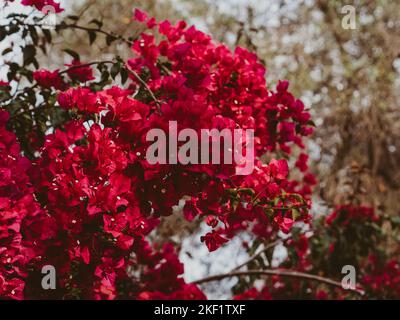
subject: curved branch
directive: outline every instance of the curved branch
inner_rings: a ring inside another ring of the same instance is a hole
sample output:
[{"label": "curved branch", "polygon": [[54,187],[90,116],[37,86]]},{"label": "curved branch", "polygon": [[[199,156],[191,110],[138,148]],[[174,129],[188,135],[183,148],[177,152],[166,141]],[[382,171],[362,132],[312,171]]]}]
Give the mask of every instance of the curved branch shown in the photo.
[{"label": "curved branch", "polygon": [[[62,23],[58,25],[56,25],[56,29],[58,28],[63,29],[67,29],[69,28],[81,30],[89,32],[94,32],[102,34],[115,40],[119,40],[126,43],[130,45],[134,45],[134,42],[125,38],[121,35],[117,35],[106,31],[100,28],[95,28],[87,27],[76,24],[70,24]],[[41,26],[39,25],[35,25],[39,27]]]},{"label": "curved branch", "polygon": [[[55,29],[58,30],[63,30],[68,29],[68,28],[81,30],[89,32],[94,32],[102,34],[108,37],[113,38],[113,40],[119,40],[129,45],[133,45],[135,43],[134,42],[130,40],[125,38],[121,35],[108,32],[103,29],[99,28],[95,28],[87,27],[81,25],[75,24],[68,24],[64,22],[61,23],[56,25],[55,24]],[[34,27],[43,28],[43,25],[38,23],[25,23],[25,22],[18,19],[19,20],[14,20],[16,21],[18,25],[28,27]],[[6,24],[8,25],[0,25],[0,27],[7,27],[10,25]]]},{"label": "curved branch", "polygon": [[128,72],[130,72],[136,79],[146,90],[150,95],[153,100],[155,101],[157,108],[157,109],[160,114],[162,113],[161,108],[161,101],[157,99],[157,98],[153,92],[148,86],[146,82],[140,77],[138,73],[131,69],[127,68]]},{"label": "curved branch", "polygon": [[276,275],[284,277],[298,278],[303,279],[314,281],[326,284],[331,286],[340,288],[343,290],[347,290],[357,294],[361,296],[364,295],[364,291],[359,289],[344,289],[341,283],[337,281],[327,278],[319,276],[296,271],[280,269],[267,269],[265,270],[257,270],[239,271],[216,275],[197,280],[192,282],[192,284],[201,284],[209,282],[221,280],[225,278],[245,276],[253,275],[264,276],[271,276]]}]

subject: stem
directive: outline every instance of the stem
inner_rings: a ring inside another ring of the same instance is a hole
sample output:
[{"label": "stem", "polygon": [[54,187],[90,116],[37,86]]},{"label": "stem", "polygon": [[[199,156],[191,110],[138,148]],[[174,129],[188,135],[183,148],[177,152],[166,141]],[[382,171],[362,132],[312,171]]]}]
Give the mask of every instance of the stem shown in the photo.
[{"label": "stem", "polygon": [[157,109],[160,114],[162,113],[161,108],[161,103],[156,97],[152,90],[148,87],[147,83],[139,76],[137,72],[128,68],[127,69],[140,83],[148,92],[152,98],[155,102],[157,107]]},{"label": "stem", "polygon": [[[95,32],[100,33],[109,37],[111,37],[115,39],[115,40],[119,40],[126,43],[132,46],[134,42],[127,39],[120,35],[116,35],[99,28],[95,28],[85,27],[80,25],[74,24],[67,24],[63,23],[65,24],[60,24],[56,26],[56,28],[65,29],[70,28],[82,30],[90,32]],[[39,27],[41,26],[39,25],[35,25]]]},{"label": "stem", "polygon": [[[134,45],[134,42],[130,40],[125,38],[121,35],[117,35],[106,31],[100,28],[96,28],[86,27],[81,25],[75,24],[67,24],[66,22],[55,25],[55,29],[57,30],[68,29],[68,28],[81,30],[89,32],[94,32],[102,34],[115,39],[115,40],[119,40],[126,43],[130,45]],[[16,21],[18,25],[29,27],[36,27],[43,28],[43,25],[42,25],[38,23],[26,23],[20,20],[14,20]],[[0,25],[0,27],[6,27],[9,25]]]},{"label": "stem", "polygon": [[[191,284],[201,284],[209,282],[221,280],[225,278],[245,276],[255,275],[262,276],[266,276],[279,275],[277,276],[296,278],[305,279],[327,284],[335,287],[341,288],[343,290],[347,290],[343,288],[341,283],[331,279],[319,276],[296,271],[279,269],[267,269],[265,270],[258,270],[238,271],[222,274],[211,276],[201,279],[195,281]],[[361,296],[364,295],[364,291],[359,289],[346,289]]]}]

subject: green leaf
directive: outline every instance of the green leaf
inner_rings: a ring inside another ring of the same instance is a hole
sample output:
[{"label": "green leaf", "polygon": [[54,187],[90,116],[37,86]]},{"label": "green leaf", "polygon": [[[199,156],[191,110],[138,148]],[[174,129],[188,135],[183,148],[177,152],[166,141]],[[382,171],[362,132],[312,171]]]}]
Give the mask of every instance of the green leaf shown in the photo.
[{"label": "green leaf", "polygon": [[20,74],[24,76],[31,82],[33,82],[33,72],[31,70],[24,68],[20,70]]},{"label": "green leaf", "polygon": [[93,44],[96,39],[97,35],[95,31],[88,31],[89,39],[89,43],[92,44]]},{"label": "green leaf", "polygon": [[299,194],[290,194],[290,198],[292,198],[303,204],[305,203],[305,201],[303,197]]},{"label": "green leaf", "polygon": [[70,55],[71,56],[76,60],[80,61],[80,57],[79,54],[74,51],[70,49],[64,49],[63,51]]},{"label": "green leaf", "polygon": [[14,24],[10,26],[8,31],[7,34],[10,35],[15,33],[19,31],[20,29],[21,28],[17,25]]},{"label": "green leaf", "polygon": [[301,215],[302,214],[298,211],[300,210],[294,209],[292,209],[292,218],[295,222]]},{"label": "green leaf", "polygon": [[307,124],[313,127],[316,127],[316,125],[313,120],[309,120],[308,119]]},{"label": "green leaf", "polygon": [[8,53],[12,52],[12,48],[5,48],[7,49],[3,50],[2,54],[3,56],[7,54]]},{"label": "green leaf", "polygon": [[23,53],[23,57],[24,65],[29,65],[30,63],[34,63],[36,54],[36,50],[35,46],[31,45],[28,45],[22,49]]},{"label": "green leaf", "polygon": [[129,74],[128,70],[126,68],[122,68],[120,72],[121,78],[121,83],[124,84],[125,84],[128,78]]},{"label": "green leaf", "polygon": [[101,82],[105,82],[108,81],[110,74],[106,69],[101,75]]},{"label": "green leaf", "polygon": [[47,29],[43,29],[42,31],[48,43],[51,43],[52,39],[52,37],[51,32]]},{"label": "green leaf", "polygon": [[264,211],[268,218],[272,219],[274,214],[274,213],[273,209],[269,208],[265,208]]},{"label": "green leaf", "polygon": [[7,35],[7,33],[5,27],[0,27],[0,41],[4,40]]},{"label": "green leaf", "polygon": [[119,73],[121,69],[120,65],[119,63],[115,63],[115,65],[114,63],[110,71],[110,73],[112,78],[115,79],[116,77]]},{"label": "green leaf", "polygon": [[242,193],[250,195],[254,195],[255,193],[253,189],[251,188],[241,188],[238,190]]},{"label": "green leaf", "polygon": [[116,39],[116,37],[111,35],[107,35],[106,39],[106,43],[107,45],[111,45],[113,41],[117,40]]},{"label": "green leaf", "polygon": [[7,75],[8,81],[10,81],[14,79],[16,75],[16,74],[19,69],[20,68],[18,64],[14,63],[10,63],[9,66],[9,71]]},{"label": "green leaf", "polygon": [[39,38],[38,34],[35,27],[33,26],[29,26],[28,28],[30,33],[31,39],[32,37],[32,42],[36,45],[37,45]]}]

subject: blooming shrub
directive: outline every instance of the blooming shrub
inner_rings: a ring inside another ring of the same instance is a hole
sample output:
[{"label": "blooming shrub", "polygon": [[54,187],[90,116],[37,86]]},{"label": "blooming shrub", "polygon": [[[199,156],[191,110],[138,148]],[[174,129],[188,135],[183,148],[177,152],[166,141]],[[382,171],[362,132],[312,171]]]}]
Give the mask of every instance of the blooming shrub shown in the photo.
[{"label": "blooming shrub", "polygon": [[5,129],[8,116],[7,112],[0,110],[0,231],[0,297],[6,297],[21,300],[24,296],[25,280],[30,270],[40,261],[41,245],[52,233],[51,226],[46,223],[45,213],[38,204],[33,194],[33,189],[27,173],[31,166],[29,160],[21,156],[19,147],[14,135]]},{"label": "blooming shrub", "polygon": [[[33,44],[24,48],[24,66],[10,64],[9,83],[2,82],[0,88],[4,107],[11,115],[2,110],[0,116],[1,155],[0,210],[0,281],[0,297],[8,298],[161,299],[202,299],[206,297],[197,285],[185,283],[183,277],[184,269],[172,244],[159,245],[149,237],[150,232],[156,234],[161,219],[167,219],[181,200],[186,200],[180,213],[191,223],[204,221],[209,229],[199,240],[205,244],[210,252],[217,250],[240,232],[249,232],[256,240],[254,244],[276,240],[281,233],[293,235],[285,245],[292,249],[288,260],[281,266],[304,272],[319,271],[313,253],[309,238],[297,232],[296,224],[311,227],[310,198],[315,178],[308,170],[308,155],[298,151],[304,149],[303,139],[313,131],[310,115],[303,103],[288,92],[288,81],[280,81],[275,90],[267,87],[265,81],[265,68],[254,54],[238,46],[233,53],[224,45],[214,43],[209,36],[182,21],[174,25],[167,21],[158,22],[136,9],[134,16],[141,34],[133,41],[127,40],[134,56],[125,63],[117,56],[113,62],[83,63],[76,52],[68,51],[73,58],[63,71],[40,69],[35,58],[35,37],[31,35]],[[253,129],[255,133],[255,169],[252,174],[243,176],[235,174],[236,164],[149,164],[145,156],[149,145],[145,133],[154,128],[167,129],[169,121],[177,121],[178,129],[191,128],[198,132],[202,129]],[[236,298],[261,298],[284,297],[305,291],[301,282],[289,282],[277,274],[271,278],[271,288],[243,290]],[[365,217],[375,222],[377,218],[367,209],[341,208],[327,219],[326,227],[334,238],[336,227],[350,227],[336,215],[349,211],[348,222]],[[40,270],[45,265],[53,265],[57,271],[57,290],[44,291],[40,285]],[[27,95],[10,95],[11,85],[19,80],[18,72],[36,84],[26,88]],[[54,1],[22,1],[23,5],[32,5],[39,9]],[[374,278],[364,278],[364,283],[372,287],[381,271],[373,270]],[[13,23],[19,28],[25,28],[23,20],[13,16]],[[41,92],[44,101],[38,107],[35,92]],[[251,283],[240,282],[241,289],[252,287]],[[330,254],[340,247],[333,241]],[[108,35],[107,43],[121,38]],[[24,158],[14,135],[21,141]],[[389,264],[391,274],[397,270],[395,265]],[[101,74],[99,79],[95,75],[94,64]],[[3,28],[6,37],[12,32],[7,28]],[[321,288],[316,296],[325,296]],[[294,163],[294,168],[288,164],[287,158]],[[58,28],[69,28],[66,23]],[[21,111],[17,104],[26,106]],[[327,253],[317,248],[315,252]],[[36,70],[27,69],[31,64]]]}]

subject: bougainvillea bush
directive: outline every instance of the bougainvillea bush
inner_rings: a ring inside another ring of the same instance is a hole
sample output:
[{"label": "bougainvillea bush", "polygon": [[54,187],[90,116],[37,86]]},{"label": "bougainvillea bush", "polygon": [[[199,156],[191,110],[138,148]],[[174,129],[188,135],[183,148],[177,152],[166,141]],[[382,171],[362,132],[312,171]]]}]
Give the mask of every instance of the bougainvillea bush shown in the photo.
[{"label": "bougainvillea bush", "polygon": [[[52,30],[41,25],[45,15],[31,19],[25,14],[11,14],[0,28],[0,39],[11,43],[3,53],[7,74],[0,84],[0,264],[0,298],[9,299],[206,299],[203,283],[236,276],[239,280],[232,290],[232,298],[241,299],[306,298],[384,298],[400,297],[400,264],[385,248],[398,221],[373,209],[358,205],[336,206],[330,215],[314,219],[311,213],[311,195],[317,179],[308,169],[308,156],[305,150],[305,138],[312,139],[313,123],[306,107],[290,93],[288,81],[279,81],[275,88],[265,83],[266,69],[254,53],[238,46],[233,52],[224,45],[214,42],[211,37],[184,22],[157,21],[136,8],[133,14],[136,26],[131,38],[127,39],[103,29],[102,22],[95,19],[87,26],[81,25],[78,16],[68,16]],[[157,128],[167,132],[169,121],[176,121],[179,129],[253,129],[255,134],[255,170],[249,175],[236,175],[237,164],[150,164],[145,157],[150,144],[146,138],[147,131]],[[173,215],[181,215],[192,225],[205,224],[208,230],[198,238],[212,253],[240,234],[250,234],[252,241],[243,243],[243,251],[248,252],[249,260],[232,272],[190,283],[184,282],[184,268],[178,257],[181,244],[158,241],[157,236],[161,221]],[[119,41],[132,54],[126,62],[117,56],[109,60],[81,61],[79,53],[69,49],[64,50],[71,58],[66,64],[49,70],[40,66],[54,37],[69,29],[77,29],[88,36],[89,43],[102,36],[106,45]],[[343,265],[353,265],[357,270],[357,286],[346,290],[340,285],[341,271]],[[42,286],[42,267],[55,266],[57,283],[55,290],[45,290]],[[278,266],[271,266],[272,253],[276,245],[287,247],[288,255]],[[39,9],[52,4],[61,13],[61,7],[52,1],[22,1],[23,5]],[[23,35],[25,42],[19,49],[10,40],[17,35]],[[15,59],[13,53],[21,49],[22,61]]]}]

